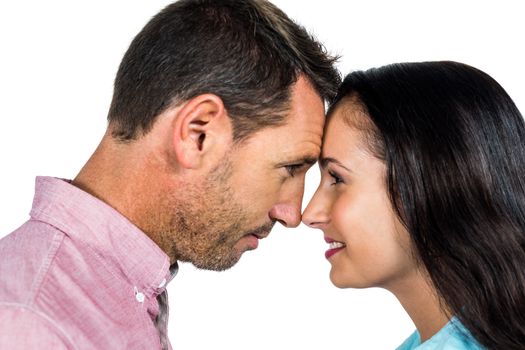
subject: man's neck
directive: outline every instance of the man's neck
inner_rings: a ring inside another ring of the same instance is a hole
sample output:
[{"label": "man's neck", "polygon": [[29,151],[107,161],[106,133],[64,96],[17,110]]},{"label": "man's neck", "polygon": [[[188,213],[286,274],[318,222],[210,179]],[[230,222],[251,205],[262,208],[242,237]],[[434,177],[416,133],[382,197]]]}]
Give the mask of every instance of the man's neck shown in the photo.
[{"label": "man's neck", "polygon": [[110,140],[105,136],[93,154],[81,170],[77,176],[73,179],[72,184],[99,199],[114,208],[129,219],[130,205],[128,198],[133,181],[131,177],[132,172],[125,170],[123,165],[119,159],[115,159],[113,147]]}]

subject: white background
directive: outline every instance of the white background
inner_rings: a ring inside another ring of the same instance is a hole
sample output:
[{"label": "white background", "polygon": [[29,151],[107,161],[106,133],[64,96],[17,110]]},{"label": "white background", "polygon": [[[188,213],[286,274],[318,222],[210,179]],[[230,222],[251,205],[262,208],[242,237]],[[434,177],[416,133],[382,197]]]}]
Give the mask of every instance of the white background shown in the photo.
[{"label": "white background", "polygon": [[[160,0],[126,1],[0,1],[0,238],[12,231],[28,218],[36,174],[73,178],[97,145],[105,130],[105,120],[112,93],[112,82],[122,56],[133,37],[151,17],[169,2]],[[382,290],[338,290],[328,280],[329,265],[324,258],[325,245],[321,233],[302,226],[289,231],[277,226],[269,238],[263,241],[257,251],[247,253],[236,267],[224,273],[199,271],[188,265],[182,265],[179,275],[169,286],[171,311],[169,332],[174,349],[326,349],[330,348],[359,349],[393,349],[413,331],[413,324],[392,295]],[[333,52],[343,55],[339,67],[343,73],[399,61],[454,60],[465,62],[486,71],[504,86],[521,110],[525,110],[525,93],[522,88],[525,71],[524,35],[525,31],[524,11],[518,9],[521,1],[366,1],[308,1],[274,0],[275,4],[314,33]],[[318,170],[314,169],[308,173],[305,202],[311,197],[318,183]]]}]

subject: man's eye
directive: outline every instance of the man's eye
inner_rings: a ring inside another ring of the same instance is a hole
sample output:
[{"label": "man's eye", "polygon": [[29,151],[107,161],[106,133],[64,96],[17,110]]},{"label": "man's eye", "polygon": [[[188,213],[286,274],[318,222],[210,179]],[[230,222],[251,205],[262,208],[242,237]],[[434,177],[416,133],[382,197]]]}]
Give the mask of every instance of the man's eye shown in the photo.
[{"label": "man's eye", "polygon": [[343,182],[342,178],[336,173],[332,171],[328,171],[328,174],[332,177],[333,181],[331,184],[332,185],[336,185]]},{"label": "man's eye", "polygon": [[298,171],[302,168],[303,164],[292,164],[294,165],[289,165],[285,166],[285,167],[287,171],[291,177],[295,177],[294,176],[297,172]]}]

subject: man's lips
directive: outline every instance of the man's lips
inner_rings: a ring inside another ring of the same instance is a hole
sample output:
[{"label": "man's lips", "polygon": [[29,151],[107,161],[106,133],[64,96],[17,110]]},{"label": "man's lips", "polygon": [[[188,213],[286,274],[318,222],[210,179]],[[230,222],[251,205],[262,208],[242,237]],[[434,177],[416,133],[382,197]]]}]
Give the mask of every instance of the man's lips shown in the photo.
[{"label": "man's lips", "polygon": [[266,225],[262,226],[257,229],[250,232],[249,232],[242,237],[242,239],[247,241],[250,250],[256,249],[258,246],[258,240],[266,238],[270,233],[271,229],[273,228],[274,222],[273,222]]},{"label": "man's lips", "polygon": [[265,232],[254,234],[253,233],[251,234],[259,239],[263,239],[267,237],[271,233],[268,231],[266,232]]},{"label": "man's lips", "polygon": [[245,236],[253,235],[259,239],[263,239],[267,237],[272,229],[274,225],[274,222],[270,222],[272,223],[267,224],[256,229],[252,231],[247,233]]},{"label": "man's lips", "polygon": [[327,260],[328,259],[338,252],[342,250],[346,247],[346,244],[342,242],[336,241],[330,237],[324,236],[325,242],[329,244],[329,249],[325,252],[325,256]]}]

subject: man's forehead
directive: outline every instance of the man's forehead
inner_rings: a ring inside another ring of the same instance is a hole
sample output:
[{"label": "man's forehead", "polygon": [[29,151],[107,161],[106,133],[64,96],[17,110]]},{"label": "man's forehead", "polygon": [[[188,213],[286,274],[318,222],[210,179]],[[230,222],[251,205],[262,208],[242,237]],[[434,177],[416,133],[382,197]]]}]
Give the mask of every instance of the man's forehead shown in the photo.
[{"label": "man's forehead", "polygon": [[276,126],[270,126],[259,131],[250,138],[247,142],[262,152],[275,161],[280,162],[284,162],[305,163],[310,164],[316,162],[320,155],[325,119],[324,103],[319,95],[305,79],[300,79],[292,89],[291,103],[283,124]]},{"label": "man's forehead", "polygon": [[323,131],[325,120],[325,109],[324,102],[321,97],[308,80],[301,76],[292,89],[289,113],[286,119],[286,124],[292,128],[298,133],[301,131],[305,133],[309,137],[316,138],[322,138]]},{"label": "man's forehead", "polygon": [[320,156],[322,140],[322,129],[316,133],[301,131],[290,132],[286,134],[281,141],[276,143],[275,146],[278,147],[280,158],[292,162],[298,162],[312,164],[316,162]]},{"label": "man's forehead", "polygon": [[296,152],[300,153],[302,151],[312,155],[316,158],[319,157],[323,137],[325,118],[323,112],[310,111],[300,115],[299,114],[291,115],[287,124],[282,128],[283,136],[287,145]]},{"label": "man's forehead", "polygon": [[325,118],[323,114],[310,112],[302,115],[297,115],[290,116],[287,124],[281,130],[281,141],[278,142],[282,156],[285,158],[294,158],[297,160],[302,159],[308,163],[317,161],[320,155],[322,143]]}]

